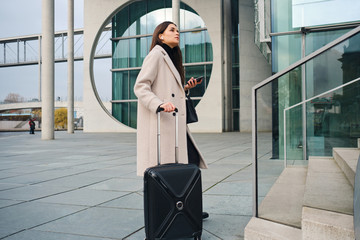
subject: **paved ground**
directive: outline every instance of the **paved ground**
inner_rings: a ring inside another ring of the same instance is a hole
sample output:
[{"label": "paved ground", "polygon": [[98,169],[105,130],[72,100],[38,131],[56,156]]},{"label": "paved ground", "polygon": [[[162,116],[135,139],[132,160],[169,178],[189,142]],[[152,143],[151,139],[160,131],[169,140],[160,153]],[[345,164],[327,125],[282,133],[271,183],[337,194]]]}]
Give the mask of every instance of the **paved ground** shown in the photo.
[{"label": "paved ground", "polygon": [[[26,132],[18,133],[0,133],[0,239],[13,240],[92,240],[115,239],[144,239],[143,203],[142,188],[143,183],[142,178],[136,176],[136,135],[125,133],[84,133],[80,131],[73,134],[62,132],[55,132],[55,140],[43,141],[39,132],[32,136]],[[210,168],[203,171],[204,210],[210,213],[210,218],[204,221],[203,239],[243,239],[244,229],[252,214],[252,187],[251,134],[223,133],[221,134],[193,134]]]}]

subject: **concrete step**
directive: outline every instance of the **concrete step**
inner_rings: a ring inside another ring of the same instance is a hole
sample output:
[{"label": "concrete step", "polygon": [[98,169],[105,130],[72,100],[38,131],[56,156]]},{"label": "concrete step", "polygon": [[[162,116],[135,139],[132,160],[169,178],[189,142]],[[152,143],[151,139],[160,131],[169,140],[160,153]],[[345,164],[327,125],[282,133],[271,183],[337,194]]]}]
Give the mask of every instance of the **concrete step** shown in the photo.
[{"label": "concrete step", "polygon": [[253,217],[249,222],[246,227],[244,233],[244,239],[247,240],[260,240],[258,239],[265,240],[302,240],[302,233],[300,229],[276,223],[262,219]]},{"label": "concrete step", "polygon": [[258,216],[261,218],[283,224],[299,228],[301,227],[301,215],[303,203],[303,197],[305,189],[305,180],[307,171],[307,167],[301,166],[286,167],[268,193],[262,201],[259,207]]},{"label": "concrete step", "polygon": [[333,156],[335,160],[345,174],[354,189],[354,187],[356,169],[357,164],[360,153],[360,149],[356,148],[334,148],[333,151]]},{"label": "concrete step", "polygon": [[304,206],[319,209],[351,215],[353,215],[353,188],[346,177],[333,158],[329,157],[309,157],[309,161],[306,181],[305,192],[303,202]]},{"label": "concrete step", "polygon": [[350,215],[332,212],[324,210],[317,209],[305,207],[304,206],[302,214],[302,239],[305,240],[354,240],[355,238],[354,232],[353,217]]}]

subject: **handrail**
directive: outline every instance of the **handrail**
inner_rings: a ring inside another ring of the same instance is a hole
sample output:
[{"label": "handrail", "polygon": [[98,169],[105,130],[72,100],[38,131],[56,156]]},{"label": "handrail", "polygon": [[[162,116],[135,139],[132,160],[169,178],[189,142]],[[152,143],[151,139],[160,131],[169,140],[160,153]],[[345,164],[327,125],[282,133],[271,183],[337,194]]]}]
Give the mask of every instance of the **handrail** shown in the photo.
[{"label": "handrail", "polygon": [[296,107],[313,100],[320,97],[321,96],[330,93],[346,86],[356,82],[360,80],[360,76],[359,78],[353,80],[341,85],[330,90],[324,92],[313,97],[296,104],[293,105],[283,110],[284,114],[284,153],[284,167],[288,166],[287,165],[287,161],[286,142],[286,111]]},{"label": "handrail", "polygon": [[291,65],[285,69],[275,74],[254,86],[252,89],[252,140],[253,172],[254,176],[253,181],[253,216],[256,217],[258,216],[258,183],[257,176],[258,176],[257,172],[258,168],[257,163],[257,104],[256,100],[257,96],[257,90],[260,88],[286,74],[292,70],[300,66],[333,47],[360,32],[360,25],[354,29],[336,39],[310,54],[296,62]]}]

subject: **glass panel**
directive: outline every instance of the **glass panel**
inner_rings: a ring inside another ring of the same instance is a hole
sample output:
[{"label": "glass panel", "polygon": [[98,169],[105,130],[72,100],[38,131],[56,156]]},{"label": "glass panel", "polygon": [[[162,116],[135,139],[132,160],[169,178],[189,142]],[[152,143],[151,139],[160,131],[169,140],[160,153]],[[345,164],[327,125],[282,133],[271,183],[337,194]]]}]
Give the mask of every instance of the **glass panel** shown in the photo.
[{"label": "glass panel", "polygon": [[113,72],[113,81],[112,90],[113,88],[112,95],[112,99],[115,100],[124,100],[129,99],[129,76],[128,71],[123,71],[125,72]]},{"label": "glass panel", "polygon": [[[185,80],[187,81],[192,77],[197,78],[195,77],[204,76],[205,74],[205,69],[203,65],[199,66],[189,66],[185,67]],[[205,91],[205,86],[204,82],[199,85],[198,85],[190,90],[190,96],[193,97],[202,97]]]},{"label": "glass panel", "polygon": [[322,96],[313,100],[307,104],[308,115],[307,116],[307,130],[308,152],[309,156],[332,156],[332,148],[337,147],[357,147],[357,140],[360,136],[360,83],[356,82],[352,84],[328,94]]},{"label": "glass panel", "polygon": [[297,1],[293,0],[293,6],[292,10],[293,14],[293,26],[299,27],[314,26],[343,23],[346,22],[351,22],[360,20],[359,12],[360,8],[360,2],[351,0],[338,0],[324,1],[312,0],[302,1],[304,0]]},{"label": "glass panel", "polygon": [[293,28],[292,25],[292,1],[274,0],[271,1],[271,5],[272,27],[272,32],[276,33],[277,32],[285,32],[297,30],[300,28]]},{"label": "glass panel", "polygon": [[239,131],[240,129],[240,125],[239,127],[240,123],[239,116],[239,111],[237,110],[233,110],[233,130],[235,131]]},{"label": "glass panel", "polygon": [[235,88],[239,88],[240,86],[239,71],[239,64],[235,65],[233,63],[232,72],[232,87]]},{"label": "glass panel", "polygon": [[147,43],[146,38],[134,38],[129,40],[130,41],[130,45],[129,49],[130,51],[129,55],[130,55],[129,63],[130,67],[141,67],[142,63],[148,52],[147,47]]},{"label": "glass panel", "polygon": [[137,128],[137,102],[131,102],[130,105],[130,124],[129,126],[133,128]]},{"label": "glass panel", "polygon": [[335,46],[331,50],[327,51],[306,64],[307,99],[350,81],[359,76],[360,43],[360,34],[357,34],[348,40]]},{"label": "glass panel", "polygon": [[[105,58],[103,59],[94,59],[94,68],[93,70],[96,89],[95,89],[98,95],[102,101],[110,101],[112,97],[112,74],[110,70],[109,72],[108,66],[111,66],[111,59],[109,58]],[[75,61],[76,65],[77,61]]]},{"label": "glass panel", "polygon": [[128,36],[129,32],[130,31],[125,31],[128,29],[129,23],[128,25],[129,17],[129,8],[128,6],[123,9],[117,14],[113,17],[112,22],[112,31],[113,35],[112,35],[114,38],[119,37]]},{"label": "glass panel", "polygon": [[240,107],[240,91],[239,93],[240,89],[238,88],[233,88],[232,93],[232,101],[233,99],[232,108],[235,109],[239,109]]},{"label": "glass panel", "polygon": [[119,68],[126,68],[128,67],[129,49],[129,40],[125,39],[126,40],[115,41],[113,44],[113,66],[112,66],[114,69]]},{"label": "glass panel", "polygon": [[184,64],[185,62],[186,57],[185,59],[186,52],[185,45],[185,35],[184,33],[180,33],[180,43],[179,43],[182,54],[182,60]]},{"label": "glass panel", "polygon": [[206,66],[205,64],[206,70],[205,83],[206,89],[209,83],[212,70],[212,64],[207,64]]},{"label": "glass panel", "polygon": [[204,62],[205,58],[204,53],[204,32],[186,32],[185,35],[185,62],[187,63],[200,62]]},{"label": "glass panel", "polygon": [[112,103],[112,115],[118,120],[124,124],[129,125],[129,103]]},{"label": "glass panel", "polygon": [[213,61],[213,52],[210,36],[207,30],[203,32],[205,32],[205,48],[206,58],[205,56],[206,61]]},{"label": "glass panel", "polygon": [[165,8],[165,21],[172,21],[172,8]]},{"label": "glass panel", "polygon": [[258,177],[257,175],[258,183],[258,216],[262,218],[269,219],[274,221],[281,222],[281,219],[277,219],[279,210],[278,208],[274,208],[272,204],[274,201],[267,197],[265,197],[269,192],[272,186],[278,178],[284,168],[284,161],[273,155],[274,150],[273,149],[272,139],[274,134],[272,124],[272,115],[269,111],[275,103],[273,95],[273,87],[271,83],[264,86],[257,91],[257,145]]},{"label": "glass panel", "polygon": [[[159,10],[154,10],[148,13],[147,16],[147,32],[148,34],[152,34],[154,31],[157,25],[158,25],[164,21],[165,21],[165,9],[157,9]],[[149,2],[149,6],[151,5]],[[150,2],[152,2],[151,0]]]},{"label": "glass panel", "polygon": [[137,77],[140,71],[141,70],[131,70],[133,71],[129,71],[130,83],[129,89],[130,95],[130,99],[137,99],[136,95],[135,95],[134,91],[133,91],[136,80]]},{"label": "glass panel", "polygon": [[301,59],[302,54],[301,53],[301,36],[300,34],[297,34],[293,35],[289,35],[272,37],[272,49],[273,47],[272,56],[273,61],[272,64],[272,71],[276,73],[284,69],[292,64],[297,61]]},{"label": "glass panel", "polygon": [[146,1],[137,1],[132,3],[129,7],[129,25],[130,23],[129,32],[130,36],[132,36],[142,34],[146,34]]},{"label": "glass panel", "polygon": [[307,55],[315,51],[334,40],[351,30],[352,29],[343,29],[339,30],[326,31],[316,32],[311,32],[305,35],[306,37],[306,55]]},{"label": "glass panel", "polygon": [[184,15],[185,19],[185,29],[201,28],[205,27],[205,24],[201,18],[196,14],[194,10],[193,10],[189,7],[185,7],[188,9],[190,9],[194,12],[189,11],[185,11]]},{"label": "glass panel", "polygon": [[[276,106],[278,114],[279,138],[279,155],[280,159],[284,159],[284,132],[283,125],[284,120],[283,113],[284,109],[288,107],[298,103],[302,101],[301,86],[302,79],[301,78],[301,68],[297,68],[286,74],[279,79],[277,83],[277,90],[275,93],[277,96],[277,106]],[[288,152],[288,156],[298,159],[302,159],[303,158],[301,149],[300,148],[296,151]],[[292,142],[296,145],[300,147],[302,146],[302,141],[294,135],[289,137],[294,139],[288,139],[288,142]],[[301,111],[299,115],[292,115],[293,119],[302,119]],[[297,122],[293,121],[292,120],[292,124],[299,126]],[[303,129],[297,129],[301,133]],[[277,123],[273,123],[274,125]]]},{"label": "glass panel", "polygon": [[286,112],[286,124],[286,137],[283,141],[286,148],[286,154],[287,164],[290,165],[306,164],[303,160],[305,159],[303,155],[303,124],[302,113],[305,106],[301,105],[293,109]]}]

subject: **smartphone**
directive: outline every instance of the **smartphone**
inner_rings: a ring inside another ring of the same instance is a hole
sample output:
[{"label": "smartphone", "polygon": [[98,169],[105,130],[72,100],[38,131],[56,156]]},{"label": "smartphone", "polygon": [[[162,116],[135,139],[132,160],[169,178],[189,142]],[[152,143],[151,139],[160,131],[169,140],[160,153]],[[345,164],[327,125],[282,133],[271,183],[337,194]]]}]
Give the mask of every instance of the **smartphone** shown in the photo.
[{"label": "smartphone", "polygon": [[204,77],[202,76],[198,77],[194,80],[198,83],[203,80]]}]

